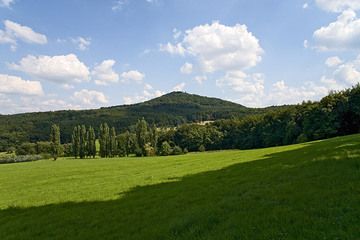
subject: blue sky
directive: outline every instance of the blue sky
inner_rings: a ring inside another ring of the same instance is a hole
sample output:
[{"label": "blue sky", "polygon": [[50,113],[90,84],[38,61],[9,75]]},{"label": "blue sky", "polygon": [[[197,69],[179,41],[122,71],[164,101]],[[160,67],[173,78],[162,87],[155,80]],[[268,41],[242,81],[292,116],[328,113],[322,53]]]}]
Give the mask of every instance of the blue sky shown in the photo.
[{"label": "blue sky", "polygon": [[360,8],[360,0],[258,0],[254,1],[240,0],[217,1],[213,0],[145,0],[95,1],[75,0],[71,1],[9,0],[0,0],[0,114],[66,109],[85,109],[141,102],[175,90],[222,98],[253,107],[297,103],[307,100],[318,100],[332,90],[342,90],[360,82],[360,20],[357,15]]}]

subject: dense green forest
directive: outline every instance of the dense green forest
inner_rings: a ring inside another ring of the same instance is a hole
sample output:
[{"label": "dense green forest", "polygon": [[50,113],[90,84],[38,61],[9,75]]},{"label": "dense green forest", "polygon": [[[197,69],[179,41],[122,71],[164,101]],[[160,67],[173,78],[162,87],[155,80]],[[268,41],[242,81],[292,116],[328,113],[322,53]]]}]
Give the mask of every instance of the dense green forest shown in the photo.
[{"label": "dense green forest", "polygon": [[60,126],[61,130],[61,139],[62,143],[67,143],[71,142],[71,136],[74,126],[79,125],[90,125],[98,127],[100,124],[105,122],[114,127],[118,133],[124,131],[130,126],[135,124],[138,119],[145,118],[148,123],[155,124],[159,127],[171,127],[186,123],[235,118],[242,117],[247,115],[260,114],[265,112],[273,108],[257,109],[248,108],[241,105],[219,99],[206,97],[180,92],[173,92],[146,102],[132,105],[117,106],[91,110],[85,110],[77,111],[73,110],[49,112],[28,113],[11,115],[0,115],[0,151],[4,151],[11,147],[15,147],[24,142],[29,142],[48,141],[49,137],[49,130],[52,124],[56,124]]},{"label": "dense green forest", "polygon": [[[100,124],[97,135],[94,126],[78,125],[73,128],[70,143],[63,144],[59,151],[62,155],[83,158],[96,156],[96,138],[99,142],[99,156],[104,157],[128,156],[132,154],[139,156],[176,155],[196,151],[231,149],[246,149],[285,145],[351,134],[360,133],[360,84],[353,88],[338,92],[332,92],[318,102],[304,102],[298,105],[268,110],[264,113],[223,120],[219,120],[204,124],[184,124],[174,127],[159,127],[154,124],[149,124],[143,117],[123,131],[117,133],[115,127],[104,123]],[[51,140],[47,147],[45,142],[18,144],[16,151],[17,155],[28,154],[42,154],[50,153],[51,143],[56,141]],[[51,151],[52,157],[56,158]]]}]

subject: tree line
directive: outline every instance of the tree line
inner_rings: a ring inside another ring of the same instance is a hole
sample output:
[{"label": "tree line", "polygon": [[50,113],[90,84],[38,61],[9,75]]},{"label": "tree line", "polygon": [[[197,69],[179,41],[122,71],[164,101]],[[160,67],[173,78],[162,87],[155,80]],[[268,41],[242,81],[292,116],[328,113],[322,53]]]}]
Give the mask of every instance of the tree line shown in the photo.
[{"label": "tree line", "polygon": [[[60,155],[63,150],[63,155],[78,158],[94,157],[98,154],[102,158],[134,155],[139,156],[174,155],[197,151],[229,149],[247,149],[285,145],[356,133],[360,133],[360,84],[352,88],[337,92],[332,92],[318,102],[304,102],[295,106],[278,108],[264,114],[243,117],[216,121],[205,125],[193,124],[184,124],[177,127],[160,128],[153,124],[149,124],[143,117],[125,131],[118,134],[113,126],[111,127],[106,123],[102,123],[97,131],[91,126],[79,125],[74,127],[72,134],[71,143],[60,145],[53,139],[59,139],[60,130],[53,126],[51,131],[50,144],[48,148],[52,155]],[[29,142],[18,149],[19,152],[29,147]],[[34,147],[43,148],[45,143],[41,142]],[[57,153],[51,146],[60,146]]]}]

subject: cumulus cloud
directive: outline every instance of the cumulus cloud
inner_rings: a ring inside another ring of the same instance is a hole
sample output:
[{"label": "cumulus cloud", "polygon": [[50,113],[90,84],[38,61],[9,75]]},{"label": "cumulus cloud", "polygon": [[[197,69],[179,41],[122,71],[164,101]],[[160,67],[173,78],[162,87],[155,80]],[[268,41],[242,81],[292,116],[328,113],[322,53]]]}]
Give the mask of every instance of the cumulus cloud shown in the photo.
[{"label": "cumulus cloud", "polygon": [[191,74],[193,70],[193,65],[189,63],[186,62],[180,69],[180,72],[183,74]]},{"label": "cumulus cloud", "polygon": [[315,40],[316,44],[316,48],[323,51],[332,50],[339,50],[360,49],[360,20],[354,11],[349,9],[342,12],[340,16],[338,16],[336,21],[331,23],[327,26],[322,27],[314,32],[313,36]]},{"label": "cumulus cloud", "polygon": [[335,67],[342,63],[342,61],[339,57],[335,56],[334,57],[330,57],[326,59],[325,64],[329,67]]},{"label": "cumulus cloud", "polygon": [[72,38],[71,41],[77,46],[79,50],[83,51],[88,49],[91,43],[91,39],[90,38],[78,37],[76,38]]},{"label": "cumulus cloud", "polygon": [[205,72],[213,72],[219,70],[223,70],[246,69],[254,66],[261,61],[261,56],[263,52],[262,48],[260,47],[259,40],[250,32],[248,30],[246,25],[237,24],[233,26],[227,26],[223,25],[218,22],[213,22],[215,23],[197,26],[192,29],[186,31],[186,35],[183,42],[188,52],[197,57],[201,66]]},{"label": "cumulus cloud", "polygon": [[175,91],[183,91],[186,85],[187,84],[183,82],[181,83],[180,83],[175,86],[174,86],[172,90]]},{"label": "cumulus cloud", "polygon": [[360,83],[360,66],[359,62],[348,62],[350,63],[343,64],[338,67],[334,72],[334,77],[351,85],[355,85],[359,83]]},{"label": "cumulus cloud", "polygon": [[83,90],[77,91],[73,94],[73,99],[83,105],[88,106],[94,106],[98,104],[103,104],[108,103],[108,100],[104,93],[98,91],[85,89],[81,89]]},{"label": "cumulus cloud", "polygon": [[221,88],[225,88],[229,90],[234,91],[241,97],[237,100],[248,106],[257,106],[261,105],[261,98],[264,94],[264,75],[259,73],[251,74],[247,74],[241,71],[232,71],[226,73],[224,77],[221,78],[216,81],[216,85]]},{"label": "cumulus cloud", "polygon": [[124,72],[121,75],[122,81],[127,82],[132,82],[141,83],[145,76],[146,75],[136,70],[130,70],[132,71]]},{"label": "cumulus cloud", "polygon": [[88,67],[84,63],[79,60],[75,54],[67,54],[69,55],[49,56],[37,56],[29,55],[21,59],[18,64],[9,64],[10,68],[26,73],[30,75],[39,79],[50,81],[57,83],[66,83],[88,81],[90,73]]},{"label": "cumulus cloud", "polygon": [[0,74],[0,93],[9,94],[15,94],[32,95],[36,95],[38,96],[43,95],[43,91],[41,83],[37,81],[30,81],[21,79],[20,77],[3,74]]},{"label": "cumulus cloud", "polygon": [[316,4],[322,9],[326,11],[333,12],[341,12],[348,9],[357,10],[359,10],[360,8],[360,1],[358,0],[316,0]]},{"label": "cumulus cloud", "polygon": [[40,44],[46,44],[47,42],[47,38],[45,35],[38,33],[34,31],[29,27],[18,24],[9,20],[5,20],[4,22],[5,28],[4,30],[0,30],[0,44],[2,43],[6,43],[11,44],[11,47],[13,50],[16,49],[17,44],[17,40],[20,40],[27,43]]},{"label": "cumulus cloud", "polygon": [[91,73],[94,80],[96,84],[101,85],[107,85],[111,83],[117,83],[119,80],[119,76],[113,69],[114,63],[115,65],[115,60],[109,59],[110,60],[105,60],[100,64],[94,67],[93,71]]}]

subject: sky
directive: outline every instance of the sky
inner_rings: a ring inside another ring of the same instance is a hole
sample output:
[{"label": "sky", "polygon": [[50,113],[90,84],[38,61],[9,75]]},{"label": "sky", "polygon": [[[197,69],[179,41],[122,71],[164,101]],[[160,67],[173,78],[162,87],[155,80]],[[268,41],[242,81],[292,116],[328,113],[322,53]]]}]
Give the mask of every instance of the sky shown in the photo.
[{"label": "sky", "polygon": [[257,107],[300,103],[305,100],[319,100],[333,90],[337,91],[351,87],[360,82],[360,6],[360,0],[216,0],[52,0],[0,0],[0,114],[75,109],[86,109],[142,102],[173,91],[180,91],[230,100],[249,107]]}]

